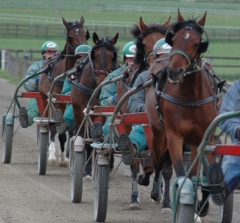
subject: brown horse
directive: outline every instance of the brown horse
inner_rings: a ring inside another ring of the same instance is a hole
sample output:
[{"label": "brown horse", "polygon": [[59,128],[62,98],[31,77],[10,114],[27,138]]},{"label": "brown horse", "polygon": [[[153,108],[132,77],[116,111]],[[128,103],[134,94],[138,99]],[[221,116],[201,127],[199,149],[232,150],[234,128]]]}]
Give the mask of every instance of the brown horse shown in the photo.
[{"label": "brown horse", "polygon": [[[75,119],[78,126],[80,126],[84,118],[84,111],[91,96],[95,88],[104,80],[106,76],[114,70],[119,67],[117,59],[117,49],[114,45],[116,44],[118,37],[118,33],[111,39],[104,37],[100,40],[98,36],[94,31],[93,36],[93,41],[95,44],[92,49],[90,55],[86,58],[80,59],[79,64],[77,68],[76,79],[72,82],[73,86],[71,94],[72,104]],[[86,143],[87,159],[89,159],[91,152],[91,147]],[[88,162],[86,168],[86,174],[91,174],[91,162]],[[96,97],[95,101],[92,105],[99,105],[99,97]],[[82,138],[84,133],[84,128],[81,128],[79,134]]]},{"label": "brown horse", "polygon": [[[170,18],[163,24],[158,24],[154,23],[146,24],[143,21],[140,16],[139,24],[134,26],[131,32],[133,36],[136,40],[136,46],[137,48],[135,60],[135,64],[126,68],[122,73],[127,74],[123,81],[119,81],[117,89],[118,100],[128,91],[129,87],[132,87],[138,75],[142,72],[148,69],[149,65],[153,63],[154,59],[152,52],[153,47],[156,42],[161,38],[165,37],[166,32],[170,23]],[[144,170],[145,174],[138,176],[140,170],[139,166],[140,160],[135,158],[134,161],[131,165],[132,177],[133,182],[137,181],[137,177],[138,177],[138,183],[142,182],[141,185],[147,186],[149,183],[149,178],[153,172],[153,168],[149,162],[145,165],[144,163]],[[165,197],[162,212],[168,212],[170,207],[170,181],[172,173],[172,167],[164,169],[163,174],[165,182],[165,191],[164,195]],[[132,190],[132,199],[130,204],[130,208],[132,207],[136,208],[137,205],[133,206],[137,201],[133,195],[139,194],[139,190],[135,191]],[[126,101],[121,108],[121,113],[129,113],[127,106],[128,101]],[[160,200],[155,199],[155,202],[159,202]],[[129,134],[129,129],[125,131]],[[154,188],[154,191],[159,189],[158,188]],[[149,158],[148,158],[144,161],[149,161]]]},{"label": "brown horse", "polygon": [[[163,164],[162,160],[163,152],[163,148],[159,145],[163,144],[165,132],[167,136],[167,143],[171,158],[177,177],[185,175],[182,152],[183,144],[191,145],[192,161],[196,155],[197,148],[201,141],[205,131],[213,119],[218,115],[219,109],[219,96],[217,86],[212,74],[207,70],[201,54],[207,50],[209,40],[203,41],[204,34],[207,39],[207,37],[204,27],[206,17],[206,13],[199,21],[193,20],[185,20],[178,9],[178,20],[169,29],[166,36],[166,42],[173,47],[170,56],[169,65],[155,76],[155,84],[147,89],[146,96],[146,107],[153,134],[153,139],[152,144],[155,151],[154,155],[155,171],[156,177],[161,170]],[[202,200],[198,203],[197,210],[199,211],[203,203],[208,197],[209,193],[204,190]],[[205,216],[208,212],[209,204],[208,201],[199,216]],[[151,72],[156,74],[162,67],[151,68]],[[192,175],[195,175],[197,166],[193,170]],[[147,100],[154,98],[156,100]],[[157,64],[152,66],[158,66]],[[154,200],[153,192],[152,196]]]},{"label": "brown horse", "polygon": [[[87,40],[89,37],[89,32],[84,30],[84,19],[82,16],[79,23],[78,21],[74,22],[67,22],[63,17],[62,20],[64,25],[66,29],[65,31],[66,37],[66,42],[64,50],[58,55],[55,55],[56,58],[52,61],[51,65],[51,69],[47,74],[42,74],[40,80],[39,85],[39,89],[41,96],[44,108],[46,109],[48,103],[47,101],[48,97],[48,93],[50,89],[51,84],[54,78],[55,78],[64,72],[69,70],[75,66],[76,60],[74,53],[77,46],[81,44],[87,44]],[[66,140],[66,135],[64,132],[63,134],[59,134],[59,138],[61,150],[61,159],[59,164],[62,166],[65,166],[64,147]],[[62,89],[64,80],[58,82],[54,88],[54,93],[60,94]],[[50,138],[52,142],[54,142],[54,138],[56,133],[55,126],[50,126],[51,136]],[[64,111],[66,104],[61,103],[55,104],[56,109],[60,109]],[[51,142],[50,153],[53,149],[53,155],[55,151],[54,143]],[[45,113],[45,117],[49,116],[48,108]]]}]

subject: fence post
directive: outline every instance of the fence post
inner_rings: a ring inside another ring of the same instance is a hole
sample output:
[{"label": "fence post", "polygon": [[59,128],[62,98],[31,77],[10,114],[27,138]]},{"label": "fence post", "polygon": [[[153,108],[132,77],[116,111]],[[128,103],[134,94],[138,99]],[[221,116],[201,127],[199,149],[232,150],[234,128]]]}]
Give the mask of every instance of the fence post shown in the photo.
[{"label": "fence post", "polygon": [[1,69],[4,70],[5,70],[6,56],[6,50],[2,50],[1,55]]}]

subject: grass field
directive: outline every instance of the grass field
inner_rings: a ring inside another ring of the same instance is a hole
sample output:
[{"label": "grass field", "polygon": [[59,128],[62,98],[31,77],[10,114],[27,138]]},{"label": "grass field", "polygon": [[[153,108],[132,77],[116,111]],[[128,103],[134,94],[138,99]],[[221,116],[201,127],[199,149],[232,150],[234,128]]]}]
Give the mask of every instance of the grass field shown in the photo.
[{"label": "grass field", "polygon": [[[214,1],[209,1],[205,2],[201,1],[194,2],[174,1],[168,1],[150,0],[146,1],[134,0],[123,0],[119,1],[115,0],[93,0],[89,1],[81,0],[58,0],[54,1],[40,0],[24,1],[26,0],[0,0],[1,5],[0,12],[0,23],[31,24],[51,24],[55,23],[62,24],[61,16],[65,18],[69,21],[79,20],[80,16],[84,16],[86,26],[89,24],[106,24],[111,21],[116,25],[128,24],[129,27],[138,22],[141,15],[145,22],[164,22],[171,15],[172,21],[176,21],[177,11],[179,7],[185,18],[201,17],[206,10],[208,11],[205,27],[221,27],[227,30],[236,28],[240,29],[239,20],[240,22],[240,5],[237,1],[234,3]],[[46,39],[11,38],[4,38],[0,36],[0,49],[10,49],[39,50],[42,44]],[[210,40],[210,44],[208,52],[203,56],[239,57],[240,42],[214,42]],[[240,74],[239,69],[216,68],[216,72],[221,74],[233,75]],[[65,44],[65,37],[63,32],[63,37],[55,40],[62,50]],[[126,42],[126,40],[121,39],[121,32],[119,39],[116,45],[122,49]],[[211,61],[216,64],[223,64],[227,61],[219,60],[217,61]],[[235,60],[226,62],[231,66],[239,62]],[[89,40],[89,45],[93,45],[92,40]],[[94,30],[89,30],[91,34]]]}]

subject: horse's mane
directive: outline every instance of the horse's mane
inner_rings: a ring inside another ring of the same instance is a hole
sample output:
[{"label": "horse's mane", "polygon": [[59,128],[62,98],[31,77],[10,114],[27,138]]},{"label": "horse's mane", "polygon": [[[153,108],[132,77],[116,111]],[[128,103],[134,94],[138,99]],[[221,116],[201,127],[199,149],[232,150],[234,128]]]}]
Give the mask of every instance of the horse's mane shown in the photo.
[{"label": "horse's mane", "polygon": [[64,48],[60,53],[59,59],[64,59],[66,54],[66,48],[67,44],[66,42]]},{"label": "horse's mane", "polygon": [[103,46],[107,49],[114,52],[116,55],[116,60],[113,61],[113,67],[112,65],[113,70],[117,69],[119,66],[119,56],[118,54],[119,48],[113,45],[110,41],[110,37],[103,37],[99,42],[92,47],[92,51],[94,51],[94,49],[98,48],[102,46]]},{"label": "horse's mane", "polygon": [[161,24],[153,23],[149,23],[148,25],[147,23],[146,29],[142,32],[137,24],[134,25],[130,32],[132,32],[131,33],[135,40],[137,50],[135,58],[135,63],[137,64],[141,64],[140,69],[143,70],[147,68],[147,66],[144,60],[145,58],[144,46],[142,42],[144,37],[153,32],[158,32],[164,34],[166,34],[168,27]]}]

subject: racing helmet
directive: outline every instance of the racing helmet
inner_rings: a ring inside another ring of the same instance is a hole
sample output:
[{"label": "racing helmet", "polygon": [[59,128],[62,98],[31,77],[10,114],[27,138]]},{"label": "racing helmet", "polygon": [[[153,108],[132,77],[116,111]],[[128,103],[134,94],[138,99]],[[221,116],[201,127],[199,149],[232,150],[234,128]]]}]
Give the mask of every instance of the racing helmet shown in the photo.
[{"label": "racing helmet", "polygon": [[88,54],[91,50],[92,49],[89,45],[83,44],[81,45],[79,45],[75,50],[75,56],[79,55],[80,54]]},{"label": "racing helmet", "polygon": [[165,38],[162,38],[158,40],[155,44],[153,48],[153,53],[155,58],[157,56],[155,55],[170,53],[170,52],[172,48],[170,45],[165,42]]},{"label": "racing helmet", "polygon": [[52,41],[48,41],[44,43],[43,44],[41,48],[41,52],[42,54],[47,51],[58,51],[59,49],[58,45],[54,42]]},{"label": "racing helmet", "polygon": [[135,57],[136,51],[136,46],[134,42],[135,41],[130,41],[132,42],[129,42],[125,45],[123,49],[123,54],[124,60],[125,62],[125,58],[128,57]]}]

